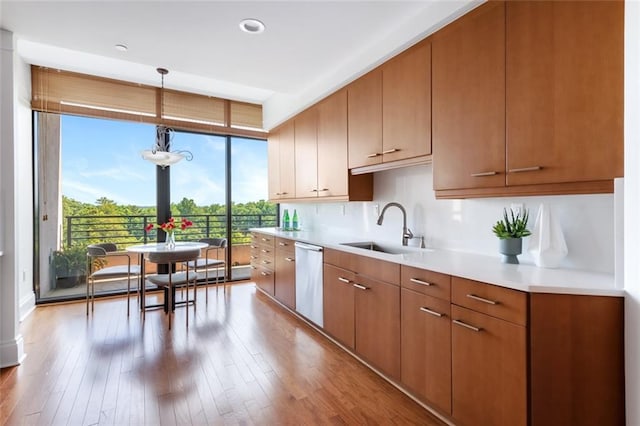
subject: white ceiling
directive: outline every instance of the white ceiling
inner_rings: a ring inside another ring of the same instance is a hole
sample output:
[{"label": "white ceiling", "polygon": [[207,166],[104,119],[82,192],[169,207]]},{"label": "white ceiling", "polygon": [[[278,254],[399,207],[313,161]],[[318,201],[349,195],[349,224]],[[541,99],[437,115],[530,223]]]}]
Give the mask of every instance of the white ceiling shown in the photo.
[{"label": "white ceiling", "polygon": [[[264,104],[265,129],[269,129],[345,84],[479,4],[479,0],[370,1],[194,1],[50,1],[0,0],[0,28],[14,32],[17,52],[29,63],[159,86],[160,78],[154,68],[165,67],[171,72],[165,78],[165,87],[227,98]],[[239,23],[243,18],[257,18],[266,24],[266,31],[258,36],[239,31]],[[115,44],[128,45],[128,52],[116,51]]]}]

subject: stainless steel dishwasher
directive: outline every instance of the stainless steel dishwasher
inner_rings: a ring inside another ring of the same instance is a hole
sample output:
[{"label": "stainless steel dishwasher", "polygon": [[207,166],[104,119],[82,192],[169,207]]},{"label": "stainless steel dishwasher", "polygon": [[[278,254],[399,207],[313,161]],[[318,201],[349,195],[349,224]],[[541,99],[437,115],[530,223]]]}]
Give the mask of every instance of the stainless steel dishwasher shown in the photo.
[{"label": "stainless steel dishwasher", "polygon": [[296,281],[295,285],[296,303],[296,311],[319,326],[323,326],[323,247],[297,242],[295,243],[296,267]]}]

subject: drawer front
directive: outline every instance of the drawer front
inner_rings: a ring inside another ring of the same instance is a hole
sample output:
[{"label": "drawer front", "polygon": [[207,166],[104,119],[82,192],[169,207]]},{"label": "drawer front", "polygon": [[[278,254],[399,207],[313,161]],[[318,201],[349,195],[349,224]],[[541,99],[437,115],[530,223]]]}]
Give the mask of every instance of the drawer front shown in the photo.
[{"label": "drawer front", "polygon": [[254,280],[257,286],[267,293],[273,296],[275,294],[274,287],[274,273],[272,269],[267,267],[259,267],[253,271],[252,277],[255,277]]},{"label": "drawer front", "polygon": [[295,252],[295,242],[292,240],[277,237],[275,241],[275,248],[278,253],[282,252],[285,253],[285,252],[289,254]]},{"label": "drawer front", "polygon": [[527,293],[480,282],[456,277],[452,277],[451,290],[452,303],[498,318],[518,324],[523,325],[527,325]]},{"label": "drawer front", "polygon": [[401,265],[401,286],[417,292],[449,301],[451,300],[451,276],[418,268]]},{"label": "drawer front", "polygon": [[335,266],[355,272],[358,274],[396,285],[400,285],[400,265],[395,263],[390,262],[337,250],[325,249],[324,262]]}]

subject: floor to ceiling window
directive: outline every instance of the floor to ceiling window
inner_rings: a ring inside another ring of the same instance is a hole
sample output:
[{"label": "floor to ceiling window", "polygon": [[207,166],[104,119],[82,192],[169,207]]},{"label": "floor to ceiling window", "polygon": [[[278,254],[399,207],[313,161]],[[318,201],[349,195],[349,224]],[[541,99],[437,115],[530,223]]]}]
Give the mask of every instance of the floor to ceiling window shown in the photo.
[{"label": "floor to ceiling window", "polygon": [[[75,279],[64,279],[64,268],[86,269],[86,245],[98,242],[113,242],[122,249],[129,245],[155,241],[155,234],[144,232],[145,224],[156,222],[156,166],[143,160],[139,153],[153,144],[156,130],[154,125],[113,120],[41,113],[36,113],[35,125],[36,161],[36,214],[39,226],[36,230],[36,294],[39,301],[84,297],[87,279],[78,272]],[[194,226],[177,237],[191,240],[207,237],[226,237],[229,241],[227,275],[232,279],[249,277],[247,229],[251,227],[275,225],[277,207],[267,202],[266,142],[262,140],[174,131],[170,148],[190,151],[193,155],[192,161],[182,161],[170,168],[170,189],[171,213],[175,218],[186,217],[194,222]],[[112,293],[123,290],[123,282],[107,281],[96,286],[96,293]]]}]

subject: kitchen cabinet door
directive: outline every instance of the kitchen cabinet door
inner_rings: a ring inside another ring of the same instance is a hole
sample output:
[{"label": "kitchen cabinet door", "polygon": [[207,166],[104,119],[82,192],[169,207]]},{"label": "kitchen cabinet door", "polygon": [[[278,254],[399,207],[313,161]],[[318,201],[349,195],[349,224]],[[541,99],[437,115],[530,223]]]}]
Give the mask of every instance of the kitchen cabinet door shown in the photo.
[{"label": "kitchen cabinet door", "polygon": [[452,334],[452,415],[458,425],[465,426],[477,425],[490,426],[518,426],[527,424],[527,393],[526,328],[521,326],[464,308],[451,304]]},{"label": "kitchen cabinet door", "polygon": [[298,115],[294,120],[295,132],[295,190],[296,198],[316,198],[318,193],[317,182],[317,160],[318,156],[317,149],[317,109],[313,107]]},{"label": "kitchen cabinet door", "polygon": [[355,352],[390,377],[396,379],[400,379],[400,287],[375,280],[357,274],[353,287],[355,291]]},{"label": "kitchen cabinet door", "polygon": [[353,350],[355,341],[354,324],[355,316],[354,307],[354,273],[350,271],[324,263],[323,268],[323,329],[330,335],[349,349]]},{"label": "kitchen cabinet door", "polygon": [[623,132],[624,2],[549,2],[523,1],[519,2],[507,2],[506,10],[507,166],[507,185],[517,185],[605,180],[623,175]]},{"label": "kitchen cabinet door", "polygon": [[348,178],[349,174],[347,156],[348,152],[347,143],[347,92],[343,90],[336,93],[321,102],[318,106],[317,131],[317,157],[318,161],[317,168],[317,197],[349,196]]},{"label": "kitchen cabinet door", "polygon": [[348,99],[348,169],[377,164],[381,163],[382,159],[382,71],[377,68],[349,85],[347,89]]},{"label": "kitchen cabinet door", "polygon": [[495,187],[505,187],[505,5],[499,2],[490,2],[480,6],[434,35],[432,41],[433,174],[434,190]]},{"label": "kitchen cabinet door", "polygon": [[295,167],[294,144],[294,128],[292,122],[287,122],[271,133],[268,138],[268,172],[269,200],[276,200],[295,198]]},{"label": "kitchen cabinet door", "polygon": [[382,67],[382,96],[383,162],[386,162],[431,154],[431,44],[427,41],[414,46],[388,62]]},{"label": "kitchen cabinet door", "polygon": [[275,298],[288,307],[295,310],[295,256],[294,241],[281,238],[277,238],[275,248],[275,269],[274,292]]},{"label": "kitchen cabinet door", "polygon": [[401,292],[401,379],[402,383],[424,400],[436,406],[445,413],[451,414],[451,336],[450,305],[448,301],[439,299],[403,288]]}]

